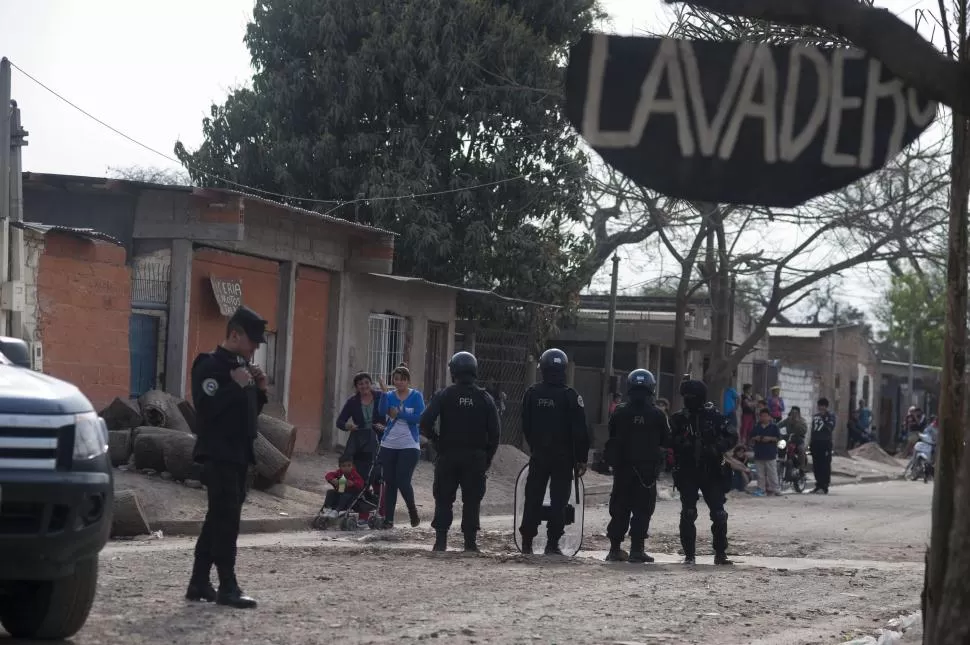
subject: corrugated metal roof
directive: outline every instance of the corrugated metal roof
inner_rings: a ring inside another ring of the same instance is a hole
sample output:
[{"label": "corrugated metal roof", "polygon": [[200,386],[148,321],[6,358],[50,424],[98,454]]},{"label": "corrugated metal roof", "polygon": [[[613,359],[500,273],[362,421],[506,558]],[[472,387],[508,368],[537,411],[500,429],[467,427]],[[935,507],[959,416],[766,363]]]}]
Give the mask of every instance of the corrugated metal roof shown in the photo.
[{"label": "corrugated metal roof", "polygon": [[557,305],[548,304],[530,300],[504,296],[493,291],[472,288],[462,287],[433,282],[417,277],[375,273],[369,273],[368,275],[379,278],[389,279],[401,282],[420,284],[462,292],[493,297],[506,301],[559,309],[561,307]]},{"label": "corrugated metal roof", "polygon": [[28,230],[44,235],[52,231],[72,235],[86,239],[105,241],[120,246],[124,246],[119,240],[109,235],[93,229],[41,224],[32,222],[10,222],[10,226],[23,229]]},{"label": "corrugated metal roof", "polygon": [[[123,179],[43,173],[24,172],[25,181],[45,184],[66,183],[83,184],[109,189],[120,186],[127,186],[133,188],[191,193],[198,191],[210,191],[222,194],[239,196],[245,199],[282,208],[286,210],[311,216],[334,224],[367,232],[394,236],[398,234],[388,230],[354,222],[331,215],[295,206],[249,193],[232,189],[213,187],[201,187],[170,185]],[[335,201],[327,209],[334,209],[341,202]]]},{"label": "corrugated metal roof", "polygon": [[[766,329],[769,336],[795,338],[819,338],[822,334],[832,332],[832,327],[822,327],[796,326],[771,326]],[[850,323],[838,325],[837,329],[842,330],[847,329],[851,329],[859,327],[859,323]]]}]

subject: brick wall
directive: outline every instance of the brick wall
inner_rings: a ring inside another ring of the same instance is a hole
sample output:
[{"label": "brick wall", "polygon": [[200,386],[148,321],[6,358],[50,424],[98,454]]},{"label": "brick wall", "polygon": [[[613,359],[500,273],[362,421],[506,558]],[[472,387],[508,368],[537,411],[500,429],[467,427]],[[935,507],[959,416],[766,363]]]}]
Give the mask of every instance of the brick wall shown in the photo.
[{"label": "brick wall", "polygon": [[[243,303],[253,309],[268,321],[267,331],[276,332],[278,328],[277,312],[279,301],[280,277],[280,265],[276,262],[223,251],[208,249],[197,249],[193,258],[189,324],[189,336],[187,346],[189,368],[197,353],[212,351],[225,337],[227,319],[221,315],[212,291],[210,276],[242,280]],[[190,392],[190,375],[186,373],[186,391]]]},{"label": "brick wall", "polygon": [[129,394],[130,368],[128,337],[130,310],[130,271],[125,265],[126,254],[124,249],[110,243],[85,239],[63,233],[51,232],[44,237],[43,249],[39,252],[36,277],[36,337],[44,344],[44,372],[73,383],[100,409],[116,397],[127,398]]}]

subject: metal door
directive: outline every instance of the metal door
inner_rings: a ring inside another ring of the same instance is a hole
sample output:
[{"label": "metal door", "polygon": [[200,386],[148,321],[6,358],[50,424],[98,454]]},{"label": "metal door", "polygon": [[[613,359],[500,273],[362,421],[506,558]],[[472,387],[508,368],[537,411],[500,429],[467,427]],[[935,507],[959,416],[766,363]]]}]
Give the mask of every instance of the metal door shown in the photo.
[{"label": "metal door", "polygon": [[130,367],[130,397],[134,399],[155,387],[157,371],[159,318],[145,314],[133,314],[130,316],[129,335]]}]

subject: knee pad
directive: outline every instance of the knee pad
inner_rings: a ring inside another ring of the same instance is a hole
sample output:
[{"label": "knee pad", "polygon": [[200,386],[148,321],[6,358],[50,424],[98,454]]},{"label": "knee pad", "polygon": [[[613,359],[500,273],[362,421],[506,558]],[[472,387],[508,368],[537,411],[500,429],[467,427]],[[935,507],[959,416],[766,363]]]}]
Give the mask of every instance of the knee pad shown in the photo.
[{"label": "knee pad", "polygon": [[698,513],[695,507],[681,510],[681,520],[692,523],[697,519]]},{"label": "knee pad", "polygon": [[722,510],[711,512],[711,520],[716,523],[726,523],[728,519],[728,515],[727,511],[722,509]]}]

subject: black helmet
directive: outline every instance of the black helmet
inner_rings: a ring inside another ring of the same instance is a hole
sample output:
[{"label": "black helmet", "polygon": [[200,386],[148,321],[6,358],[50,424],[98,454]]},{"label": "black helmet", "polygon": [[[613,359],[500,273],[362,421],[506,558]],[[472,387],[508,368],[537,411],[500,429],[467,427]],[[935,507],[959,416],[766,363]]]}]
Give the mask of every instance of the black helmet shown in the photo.
[{"label": "black helmet", "polygon": [[628,394],[636,392],[644,392],[650,394],[655,393],[656,383],[655,378],[651,372],[645,369],[636,369],[628,374],[626,385]]},{"label": "black helmet", "polygon": [[539,360],[539,368],[544,382],[549,383],[565,383],[566,371],[568,363],[568,359],[565,353],[561,350],[556,348],[551,348],[542,353]]},{"label": "black helmet", "polygon": [[705,383],[699,380],[686,380],[681,383],[679,391],[684,401],[685,407],[689,409],[700,409],[707,401],[708,392]]},{"label": "black helmet", "polygon": [[453,355],[449,362],[449,369],[453,379],[468,378],[475,379],[477,376],[477,360],[475,356],[468,352],[462,351]]}]

